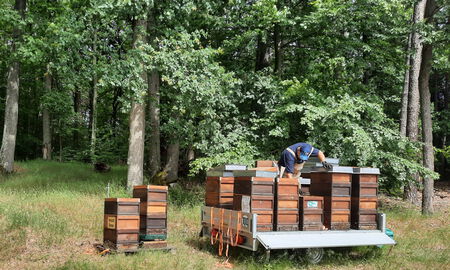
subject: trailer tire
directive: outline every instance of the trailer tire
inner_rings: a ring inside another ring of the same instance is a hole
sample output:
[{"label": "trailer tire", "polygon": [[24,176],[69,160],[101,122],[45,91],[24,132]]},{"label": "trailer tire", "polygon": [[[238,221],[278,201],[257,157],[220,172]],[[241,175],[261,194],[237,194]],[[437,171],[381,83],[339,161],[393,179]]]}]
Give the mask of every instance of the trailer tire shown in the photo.
[{"label": "trailer tire", "polygon": [[322,248],[309,248],[305,250],[305,256],[307,261],[312,264],[316,264],[320,263],[324,256],[324,249]]}]

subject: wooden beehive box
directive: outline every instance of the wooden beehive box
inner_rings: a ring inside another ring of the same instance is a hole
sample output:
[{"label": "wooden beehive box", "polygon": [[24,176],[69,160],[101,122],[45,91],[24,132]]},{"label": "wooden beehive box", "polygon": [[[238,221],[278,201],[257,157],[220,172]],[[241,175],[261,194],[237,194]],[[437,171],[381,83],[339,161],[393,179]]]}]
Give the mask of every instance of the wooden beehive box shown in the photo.
[{"label": "wooden beehive box", "polygon": [[259,168],[257,167],[274,167],[274,162],[276,161],[268,160],[258,160],[257,162],[256,160],[255,167]]},{"label": "wooden beehive box", "polygon": [[351,184],[352,174],[348,173],[326,172],[320,171],[318,172],[311,172],[311,181],[310,192],[312,195],[325,196],[336,196],[351,197]]},{"label": "wooden beehive box", "polygon": [[300,188],[300,194],[304,196],[308,196],[310,195],[310,191],[311,179],[309,178],[304,178],[302,173],[302,178],[300,178],[301,183]]},{"label": "wooden beehive box", "polygon": [[351,197],[324,197],[324,224],[328,229],[335,230],[346,230],[350,228],[350,223]]},{"label": "wooden beehive box", "polygon": [[109,248],[122,252],[126,252],[137,251],[139,244],[139,224],[140,220],[139,213],[139,199],[131,198],[105,198],[104,215],[104,229],[103,233],[104,239],[104,245]]},{"label": "wooden beehive box", "polygon": [[141,240],[154,240],[156,239],[165,240],[167,236],[167,217],[168,205],[167,201],[168,197],[168,186],[148,185],[143,185],[139,186],[135,186],[133,190],[133,196],[141,199],[140,208],[140,236]]},{"label": "wooden beehive box", "polygon": [[350,229],[350,210],[333,210],[329,212],[324,212],[324,226],[329,229],[332,230],[346,230]]},{"label": "wooden beehive box", "polygon": [[354,172],[352,180],[352,192],[351,215],[351,227],[354,229],[366,229],[370,230],[377,229],[377,213],[378,201],[377,197],[378,189],[378,181],[379,169],[375,168],[354,168]]},{"label": "wooden beehive box", "polygon": [[233,204],[233,210],[241,211],[245,212],[264,211],[273,211],[274,207],[274,196],[266,195],[255,195],[251,196],[247,195],[235,194]]},{"label": "wooden beehive box", "polygon": [[252,196],[253,195],[269,195],[273,196],[275,192],[274,191],[274,178],[264,177],[235,177],[234,188],[234,194],[248,195]]},{"label": "wooden beehive box", "polygon": [[136,198],[140,198],[142,202],[146,202],[150,201],[155,202],[157,201],[166,202],[168,198],[168,187],[166,186],[152,185],[141,185],[137,186],[133,186],[133,197]]},{"label": "wooden beehive box", "polygon": [[299,229],[305,231],[317,231],[323,229],[323,216],[324,198],[320,196],[300,196],[300,216]]},{"label": "wooden beehive box", "polygon": [[234,194],[233,210],[245,212],[258,214],[257,223],[257,231],[273,231],[274,211],[273,209],[274,205],[274,196],[255,195],[251,196],[247,195]]},{"label": "wooden beehive box", "polygon": [[206,180],[205,203],[206,206],[210,206],[214,207],[231,209],[233,204],[234,179],[234,177],[207,177]]},{"label": "wooden beehive box", "polygon": [[299,218],[299,183],[297,178],[277,178],[276,183],[276,194],[275,198],[276,204],[275,211],[274,228],[278,231],[294,231],[298,230]]}]

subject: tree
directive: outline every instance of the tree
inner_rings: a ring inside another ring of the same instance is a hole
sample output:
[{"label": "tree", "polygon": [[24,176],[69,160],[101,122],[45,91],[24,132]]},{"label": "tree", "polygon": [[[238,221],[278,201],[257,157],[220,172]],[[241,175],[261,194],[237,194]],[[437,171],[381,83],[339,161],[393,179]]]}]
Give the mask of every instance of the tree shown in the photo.
[{"label": "tree", "polygon": [[[423,163],[424,167],[434,172],[434,161],[433,138],[432,124],[431,107],[431,98],[429,84],[431,68],[433,56],[433,44],[427,43],[423,46],[421,69],[420,67],[419,85],[421,106],[422,126],[423,154]],[[423,180],[422,213],[428,215],[433,213],[434,180],[430,177],[425,176]],[[435,13],[436,4],[434,0],[427,0],[426,13],[425,17],[429,25],[432,21],[434,11]]]},{"label": "tree", "polygon": [[[414,8],[413,25],[414,28],[411,34],[411,46],[414,51],[410,61],[410,66],[408,100],[408,105],[406,134],[410,141],[414,142],[418,142],[418,130],[419,132],[418,124],[420,104],[419,101],[419,76],[422,59],[422,50],[423,46],[421,34],[417,28],[418,26],[424,19],[426,4],[426,0],[421,0],[416,3]],[[417,183],[419,179],[419,175],[413,175],[414,181],[410,181],[405,185],[404,194],[404,199],[412,203],[418,203],[417,188]]]},{"label": "tree", "polygon": [[[45,160],[51,160],[52,156],[52,142],[51,144],[52,138],[51,130],[50,121],[51,123],[50,115],[48,107],[44,104],[42,111],[43,133],[43,154],[42,158]],[[50,71],[50,67],[48,63],[46,72],[44,76],[45,78],[45,88],[46,92],[50,94],[52,86],[52,77]]]},{"label": "tree", "polygon": [[[159,71],[155,68],[150,71],[148,83],[149,83],[148,88],[149,89],[148,96],[148,111],[150,128],[149,145],[149,175],[150,179],[156,175],[160,170],[161,163],[160,122],[160,78]],[[149,26],[150,44],[155,48],[157,47],[157,43],[155,42],[157,30],[157,24],[155,16],[155,12],[156,8],[152,7],[149,13]]]},{"label": "tree", "polygon": [[[7,78],[7,91],[5,109],[5,117],[2,143],[0,151],[0,162],[2,170],[7,173],[12,173],[14,168],[14,154],[15,150],[18,116],[19,108],[18,103],[20,79],[19,80],[20,70],[20,60],[14,59],[9,68]],[[21,38],[21,30],[17,24],[14,29],[13,38],[11,49],[12,54],[17,53],[17,44]],[[26,4],[26,0],[16,0],[15,3],[14,8],[19,14],[23,21],[25,16]]]},{"label": "tree", "polygon": [[[144,147],[145,137],[145,104],[141,95],[134,98],[131,104],[130,118],[129,120],[130,130],[129,143],[128,158],[127,165],[128,163],[127,185],[128,189],[132,190],[133,186],[143,184]],[[142,50],[142,46],[147,45],[147,14],[145,11],[141,18],[138,18],[134,23],[134,28],[133,49],[138,51]],[[140,64],[140,84],[148,87],[147,71],[144,66],[143,61]]]}]

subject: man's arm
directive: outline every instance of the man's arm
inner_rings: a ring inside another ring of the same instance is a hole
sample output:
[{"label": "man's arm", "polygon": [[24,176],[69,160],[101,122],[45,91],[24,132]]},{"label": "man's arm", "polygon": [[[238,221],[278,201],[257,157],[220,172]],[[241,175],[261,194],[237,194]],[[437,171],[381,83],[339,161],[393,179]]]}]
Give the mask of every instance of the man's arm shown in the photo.
[{"label": "man's arm", "polygon": [[334,167],[331,164],[326,161],[326,158],[322,151],[319,150],[318,157],[322,164],[324,168],[328,169],[332,169]]},{"label": "man's arm", "polygon": [[319,157],[320,162],[322,162],[326,161],[326,158],[323,152],[319,150],[318,155],[318,159]]}]

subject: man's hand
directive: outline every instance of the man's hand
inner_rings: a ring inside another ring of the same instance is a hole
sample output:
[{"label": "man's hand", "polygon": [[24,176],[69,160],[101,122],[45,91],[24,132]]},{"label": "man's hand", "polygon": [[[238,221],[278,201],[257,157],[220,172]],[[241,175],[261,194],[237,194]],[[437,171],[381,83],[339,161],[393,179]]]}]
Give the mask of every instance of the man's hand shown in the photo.
[{"label": "man's hand", "polygon": [[329,170],[333,168],[332,164],[329,163],[325,161],[324,162],[323,160],[322,165],[325,169],[329,169]]}]

